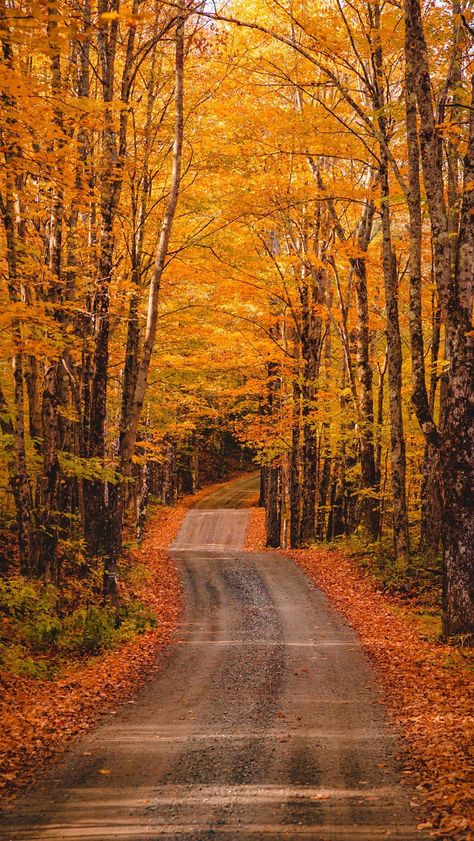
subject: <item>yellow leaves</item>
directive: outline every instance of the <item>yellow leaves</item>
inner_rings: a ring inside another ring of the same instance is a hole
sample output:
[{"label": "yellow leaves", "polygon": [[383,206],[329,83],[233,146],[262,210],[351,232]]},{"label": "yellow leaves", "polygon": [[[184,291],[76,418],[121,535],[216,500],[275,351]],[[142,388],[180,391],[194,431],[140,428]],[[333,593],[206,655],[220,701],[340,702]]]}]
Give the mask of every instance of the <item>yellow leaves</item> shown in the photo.
[{"label": "yellow leaves", "polygon": [[437,128],[440,134],[441,134],[448,139],[453,143],[457,142],[461,139],[463,132],[462,127],[455,122],[450,120],[436,124]]},{"label": "yellow leaves", "polygon": [[382,314],[374,312],[369,312],[369,325],[370,329],[374,330],[385,331],[386,327],[386,318]]},{"label": "yellow leaves", "polygon": [[100,21],[105,23],[116,20],[119,20],[121,16],[119,11],[113,11],[111,12],[105,12],[100,15]]},{"label": "yellow leaves", "polygon": [[337,251],[341,253],[348,257],[349,259],[366,260],[367,256],[367,251],[360,248],[353,242],[349,241],[339,245]]},{"label": "yellow leaves", "polygon": [[131,7],[124,4],[119,11],[113,11],[101,13],[99,17],[100,24],[107,24],[116,21],[121,21],[130,27],[136,27],[141,20],[143,20],[144,15],[131,14]]}]

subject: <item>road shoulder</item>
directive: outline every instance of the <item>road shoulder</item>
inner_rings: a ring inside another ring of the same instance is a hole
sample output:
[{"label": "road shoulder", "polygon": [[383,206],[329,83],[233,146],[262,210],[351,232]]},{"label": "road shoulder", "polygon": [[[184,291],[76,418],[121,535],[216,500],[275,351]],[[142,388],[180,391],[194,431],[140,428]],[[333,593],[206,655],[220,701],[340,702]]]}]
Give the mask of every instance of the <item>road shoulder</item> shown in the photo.
[{"label": "road shoulder", "polygon": [[[473,679],[468,660],[458,648],[427,639],[419,626],[401,611],[395,600],[378,591],[369,575],[341,551],[319,547],[311,550],[285,550],[284,554],[292,558],[357,632],[362,645],[374,665],[389,713],[404,734],[403,775],[419,795],[421,809],[429,807],[429,817],[423,821],[423,827],[435,837],[453,841],[474,841],[473,795],[474,763],[472,752],[474,736]],[[246,551],[262,551],[265,538],[263,509],[252,509],[246,541]]]},{"label": "road shoulder", "polygon": [[171,508],[160,506],[149,520],[142,546],[133,552],[134,560],[147,570],[146,591],[140,596],[155,616],[156,626],[121,646],[98,657],[71,665],[55,679],[43,680],[0,674],[2,693],[0,708],[1,733],[0,737],[1,799],[11,797],[37,780],[51,762],[61,756],[77,737],[89,731],[103,716],[115,714],[117,706],[126,701],[131,701],[139,689],[159,668],[161,657],[176,628],[181,610],[182,590],[176,566],[166,549],[178,533],[189,507],[185,503]]},{"label": "road shoulder", "polygon": [[139,565],[145,572],[143,584],[137,595],[142,603],[151,610],[156,621],[156,627],[97,657],[72,662],[55,679],[26,678],[0,671],[0,793],[6,805],[17,795],[40,779],[51,764],[60,758],[76,739],[93,729],[103,717],[114,715],[121,704],[133,701],[139,689],[159,671],[165,651],[176,630],[182,609],[182,584],[175,560],[169,550],[179,532],[189,509],[198,505],[210,495],[227,494],[235,488],[246,487],[249,479],[247,475],[205,486],[195,494],[184,497],[172,506],[158,505],[147,521],[143,543],[129,554],[127,563]]}]

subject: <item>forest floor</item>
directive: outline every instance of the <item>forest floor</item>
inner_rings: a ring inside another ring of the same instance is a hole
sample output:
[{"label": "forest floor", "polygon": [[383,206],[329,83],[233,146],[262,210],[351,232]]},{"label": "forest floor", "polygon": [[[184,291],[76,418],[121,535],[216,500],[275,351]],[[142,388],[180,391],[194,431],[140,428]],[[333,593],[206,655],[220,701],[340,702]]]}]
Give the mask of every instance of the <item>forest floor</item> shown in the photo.
[{"label": "forest floor", "polygon": [[141,575],[134,594],[151,612],[156,622],[155,626],[118,647],[94,657],[83,657],[64,661],[54,679],[41,679],[0,672],[0,793],[3,799],[13,795],[37,779],[51,760],[65,751],[74,738],[89,731],[105,714],[114,714],[114,708],[124,701],[132,703],[138,689],[159,669],[161,655],[176,629],[182,606],[182,588],[175,563],[171,560],[168,549],[176,537],[188,510],[206,496],[227,484],[222,482],[201,489],[198,493],[182,498],[173,506],[158,506],[151,512],[140,547],[126,553],[122,563],[140,569]]},{"label": "forest floor", "polygon": [[[402,756],[404,778],[421,793],[429,806],[430,816],[423,826],[435,837],[474,841],[474,668],[473,651],[439,641],[419,609],[419,601],[410,606],[409,600],[380,592],[380,582],[367,568],[342,550],[321,545],[313,549],[297,550],[284,550],[328,597],[331,603],[351,624],[374,665],[384,692],[384,700],[392,717],[401,727],[405,737],[405,749]],[[252,508],[245,546],[250,551],[262,551],[265,544],[264,509]]]},{"label": "forest floor", "polygon": [[[389,712],[405,734],[405,744],[401,758],[408,789],[429,803],[430,817],[423,821],[421,830],[439,838],[466,841],[474,840],[473,799],[473,757],[470,753],[474,740],[472,697],[472,661],[466,649],[440,643],[419,616],[417,607],[380,591],[380,583],[356,558],[326,546],[282,553],[291,557],[356,631],[364,649],[373,661]],[[174,508],[158,507],[150,517],[141,549],[133,551],[133,562],[148,570],[140,597],[153,610],[158,626],[102,656],[71,664],[51,681],[1,675],[0,730],[0,757],[4,771],[2,795],[14,794],[43,776],[44,770],[54,758],[60,756],[76,737],[92,729],[103,716],[120,717],[119,707],[135,710],[137,690],[161,668],[165,649],[179,623],[182,600],[181,581],[167,549],[174,541],[190,508],[197,507],[197,527],[210,509],[224,488],[225,504],[232,507],[234,490],[226,483],[219,483],[179,502]],[[255,495],[234,504],[250,509],[245,550],[262,553],[265,541],[264,512],[255,505]]]}]

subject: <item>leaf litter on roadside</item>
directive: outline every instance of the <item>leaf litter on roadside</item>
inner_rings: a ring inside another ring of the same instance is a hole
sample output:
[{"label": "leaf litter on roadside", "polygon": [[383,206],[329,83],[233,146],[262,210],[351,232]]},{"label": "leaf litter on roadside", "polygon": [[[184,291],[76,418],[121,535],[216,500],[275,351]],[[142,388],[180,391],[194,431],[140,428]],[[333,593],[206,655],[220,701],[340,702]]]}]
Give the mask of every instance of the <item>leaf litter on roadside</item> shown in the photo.
[{"label": "leaf litter on roadside", "polygon": [[[115,649],[95,658],[72,663],[57,677],[51,680],[20,677],[6,673],[0,674],[1,699],[0,704],[0,791],[4,797],[35,781],[49,762],[62,753],[74,738],[86,732],[105,714],[116,714],[118,703],[132,702],[137,690],[159,665],[159,653],[170,640],[176,627],[181,608],[181,585],[175,565],[167,551],[177,534],[194,496],[175,507],[159,507],[147,526],[144,540],[140,548],[134,551],[127,561],[147,568],[146,581],[137,584],[136,594],[151,611],[156,619],[156,626]],[[108,769],[99,769],[99,774],[108,775]]]},{"label": "leaf litter on roadside", "polygon": [[[357,632],[364,648],[375,665],[377,676],[384,690],[384,700],[392,716],[404,733],[403,778],[412,784],[422,803],[413,802],[413,807],[429,808],[431,818],[420,820],[419,829],[446,841],[474,841],[474,683],[472,675],[472,653],[464,652],[452,645],[438,643],[425,638],[421,626],[411,619],[408,610],[400,610],[396,599],[377,591],[369,573],[364,571],[341,551],[319,546],[314,549],[284,550],[304,571],[317,587],[324,591],[336,609],[341,612]],[[250,516],[245,545],[248,552],[265,550],[265,509],[252,509]]]}]

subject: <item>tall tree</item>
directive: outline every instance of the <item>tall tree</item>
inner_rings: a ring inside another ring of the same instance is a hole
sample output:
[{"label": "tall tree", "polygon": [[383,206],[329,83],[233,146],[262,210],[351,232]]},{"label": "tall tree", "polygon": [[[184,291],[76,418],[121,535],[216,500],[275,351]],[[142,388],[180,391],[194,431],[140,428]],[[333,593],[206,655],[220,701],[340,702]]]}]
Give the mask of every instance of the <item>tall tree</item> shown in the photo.
[{"label": "tall tree", "polygon": [[[420,120],[420,150],[433,245],[434,271],[442,319],[446,333],[449,366],[446,399],[446,416],[440,447],[443,500],[443,533],[445,576],[445,631],[449,634],[471,633],[474,626],[474,530],[473,504],[474,464],[474,417],[472,399],[474,387],[474,344],[471,318],[474,293],[474,111],[474,86],[471,79],[471,95],[469,105],[469,126],[464,159],[464,183],[459,225],[456,236],[454,267],[451,258],[450,224],[446,205],[443,163],[440,153],[439,130],[436,122],[427,45],[419,0],[407,0],[405,6],[406,56],[413,78]],[[429,420],[424,432],[432,439],[436,433]]]}]

